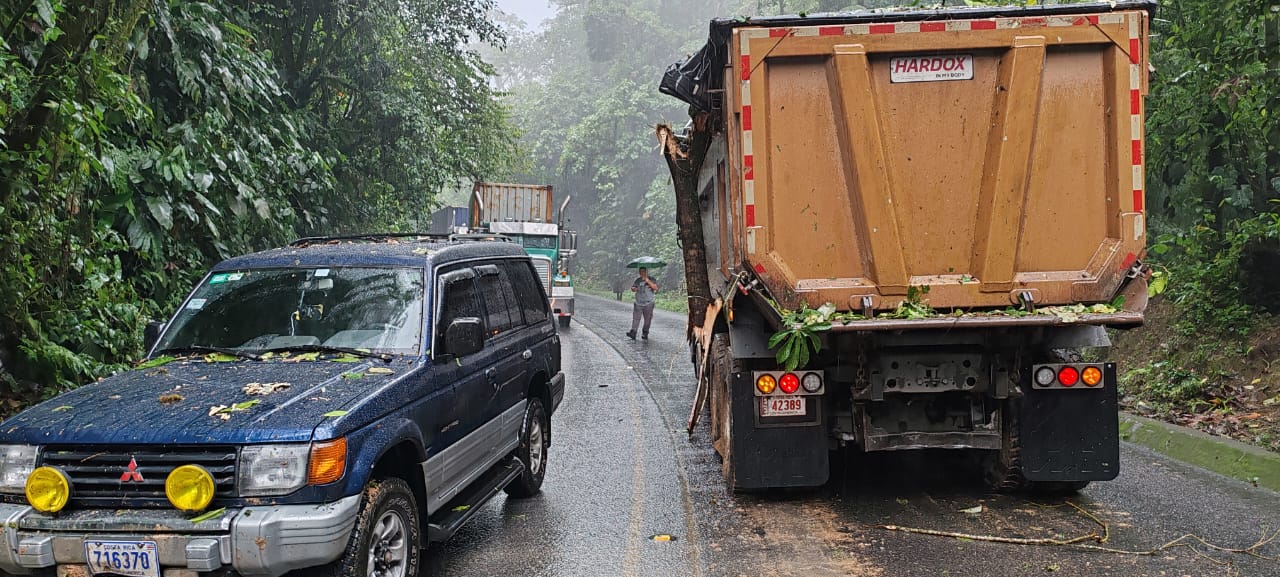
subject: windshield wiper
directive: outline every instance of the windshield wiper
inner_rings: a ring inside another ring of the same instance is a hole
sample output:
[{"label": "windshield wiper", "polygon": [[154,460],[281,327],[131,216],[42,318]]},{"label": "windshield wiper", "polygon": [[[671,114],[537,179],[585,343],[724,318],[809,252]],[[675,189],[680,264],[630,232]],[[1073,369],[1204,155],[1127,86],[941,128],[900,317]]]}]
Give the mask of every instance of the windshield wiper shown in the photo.
[{"label": "windshield wiper", "polygon": [[191,346],[167,348],[162,350],[157,351],[157,354],[179,354],[196,352],[201,353],[220,353],[235,356],[240,358],[258,361],[262,360],[261,356],[257,354],[239,349],[224,347],[220,347],[196,345]]},{"label": "windshield wiper", "polygon": [[386,353],[379,353],[353,348],[322,345],[295,345],[291,346],[275,347],[261,350],[262,353],[291,352],[325,352],[342,353],[364,358],[375,358],[390,363],[393,359],[393,355]]}]

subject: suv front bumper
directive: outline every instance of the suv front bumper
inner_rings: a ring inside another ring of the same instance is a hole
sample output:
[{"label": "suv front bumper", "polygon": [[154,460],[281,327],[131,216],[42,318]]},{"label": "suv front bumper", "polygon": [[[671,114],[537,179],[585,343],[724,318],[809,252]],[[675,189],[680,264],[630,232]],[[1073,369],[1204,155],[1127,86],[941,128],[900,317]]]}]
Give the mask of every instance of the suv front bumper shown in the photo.
[{"label": "suv front bumper", "polygon": [[332,503],[313,505],[258,506],[227,510],[221,517],[192,524],[183,513],[173,510],[147,509],[119,510],[86,510],[66,512],[54,516],[42,514],[25,505],[0,504],[0,570],[15,575],[27,575],[36,570],[61,565],[85,565],[85,540],[129,540],[154,541],[162,568],[204,572],[231,569],[242,575],[277,577],[289,571],[326,564],[338,559],[347,548],[362,495],[354,495]]}]

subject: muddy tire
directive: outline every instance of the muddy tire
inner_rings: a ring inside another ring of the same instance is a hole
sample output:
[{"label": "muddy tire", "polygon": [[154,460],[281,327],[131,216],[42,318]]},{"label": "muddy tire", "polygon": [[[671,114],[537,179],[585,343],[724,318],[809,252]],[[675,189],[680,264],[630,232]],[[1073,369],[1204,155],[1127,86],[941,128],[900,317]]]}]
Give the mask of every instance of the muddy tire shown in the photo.
[{"label": "muddy tire", "polygon": [[539,492],[545,476],[550,432],[550,426],[541,399],[532,396],[527,405],[519,445],[514,454],[525,466],[525,471],[505,488],[506,493],[512,497],[521,498],[532,497]]},{"label": "muddy tire", "polygon": [[1012,398],[1005,401],[1001,415],[1001,449],[989,452],[983,462],[984,481],[990,489],[1001,492],[1016,492],[1025,491],[1029,486],[1029,482],[1023,477],[1020,455],[1019,426],[1019,402]]},{"label": "muddy tire", "polygon": [[412,491],[405,481],[395,477],[371,482],[365,489],[361,505],[348,547],[341,558],[317,573],[331,577],[364,577],[371,575],[390,577],[416,577],[420,567],[422,541],[417,504]]},{"label": "muddy tire", "polygon": [[1074,494],[1088,486],[1089,481],[1069,481],[1039,482],[1028,481],[1023,474],[1020,452],[1019,425],[1020,409],[1018,399],[1006,399],[1002,416],[1002,448],[987,455],[983,462],[984,482],[993,490],[1006,493],[1023,492],[1050,496]]},{"label": "muddy tire", "polygon": [[558,322],[560,328],[570,328],[571,324],[571,317],[565,316],[560,316]]}]

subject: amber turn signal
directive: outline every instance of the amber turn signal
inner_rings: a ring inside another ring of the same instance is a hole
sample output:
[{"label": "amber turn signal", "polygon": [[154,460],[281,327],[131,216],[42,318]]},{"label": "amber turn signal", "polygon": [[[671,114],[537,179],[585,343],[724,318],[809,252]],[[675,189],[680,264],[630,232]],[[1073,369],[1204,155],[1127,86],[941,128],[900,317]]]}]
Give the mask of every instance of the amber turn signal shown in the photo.
[{"label": "amber turn signal", "polygon": [[344,437],[330,441],[313,443],[311,449],[308,470],[308,483],[312,485],[320,485],[332,483],[342,478],[345,472],[345,463],[347,455],[347,441]]},{"label": "amber turn signal", "polygon": [[1102,381],[1103,376],[1101,370],[1096,367],[1090,366],[1085,368],[1084,368],[1081,374],[1081,379],[1086,385],[1091,387],[1096,386]]},{"label": "amber turn signal", "polygon": [[777,382],[776,378],[768,374],[763,374],[758,377],[756,383],[757,389],[763,394],[767,395],[772,393],[777,387]]}]

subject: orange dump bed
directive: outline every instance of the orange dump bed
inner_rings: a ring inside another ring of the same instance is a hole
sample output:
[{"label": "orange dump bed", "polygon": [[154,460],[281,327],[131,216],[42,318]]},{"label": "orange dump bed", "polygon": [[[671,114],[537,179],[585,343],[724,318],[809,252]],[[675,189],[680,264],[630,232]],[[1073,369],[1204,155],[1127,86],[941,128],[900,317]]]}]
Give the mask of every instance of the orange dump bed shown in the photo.
[{"label": "orange dump bed", "polygon": [[756,269],[772,293],[791,306],[831,304],[859,311],[868,295],[875,310],[895,308],[911,286],[929,285],[927,300],[935,309],[1007,307],[1026,294],[1039,306],[1110,301],[1145,245],[1143,166],[1143,98],[1147,88],[1147,11],[1097,6],[1097,13],[1012,12],[998,17],[967,18],[965,10],[936,12],[929,20],[826,20],[820,25],[736,25],[728,37],[723,104],[727,112],[730,196],[720,245],[731,259]]}]

